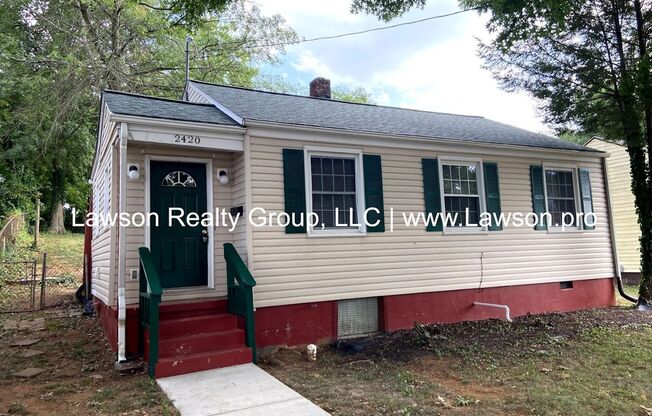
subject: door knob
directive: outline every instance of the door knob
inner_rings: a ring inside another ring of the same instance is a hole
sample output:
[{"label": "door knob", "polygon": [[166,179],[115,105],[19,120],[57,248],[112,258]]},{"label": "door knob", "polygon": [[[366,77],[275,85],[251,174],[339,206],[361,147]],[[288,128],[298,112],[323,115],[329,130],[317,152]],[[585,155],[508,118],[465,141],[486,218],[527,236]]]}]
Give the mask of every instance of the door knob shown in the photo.
[{"label": "door knob", "polygon": [[208,232],[205,228],[201,233],[202,233],[202,241],[203,243],[207,243],[208,241]]}]

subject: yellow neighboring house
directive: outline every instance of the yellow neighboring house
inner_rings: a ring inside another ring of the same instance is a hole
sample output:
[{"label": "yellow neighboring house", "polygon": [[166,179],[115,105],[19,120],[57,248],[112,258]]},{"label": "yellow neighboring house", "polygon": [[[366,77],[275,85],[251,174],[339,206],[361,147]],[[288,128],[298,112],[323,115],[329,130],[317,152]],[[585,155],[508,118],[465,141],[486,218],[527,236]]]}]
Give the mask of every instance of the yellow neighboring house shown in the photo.
[{"label": "yellow neighboring house", "polygon": [[610,157],[606,158],[608,182],[612,203],[612,214],[617,254],[624,280],[628,282],[638,282],[640,271],[640,253],[639,244],[640,230],[637,220],[634,195],[631,190],[631,180],[629,160],[629,155],[625,146],[621,144],[607,141],[599,137],[593,137],[587,142],[586,146],[608,153]]}]

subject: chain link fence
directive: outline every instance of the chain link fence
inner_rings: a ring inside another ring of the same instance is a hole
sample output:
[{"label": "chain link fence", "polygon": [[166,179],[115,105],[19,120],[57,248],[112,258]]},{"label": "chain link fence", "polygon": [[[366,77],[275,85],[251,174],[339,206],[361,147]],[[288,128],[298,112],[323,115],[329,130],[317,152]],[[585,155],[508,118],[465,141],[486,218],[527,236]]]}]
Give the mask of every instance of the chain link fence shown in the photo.
[{"label": "chain link fence", "polygon": [[84,268],[83,261],[72,261],[70,258],[64,257],[51,256],[46,254],[42,257],[46,265],[42,269],[42,276],[41,285],[42,291],[41,308],[46,308],[57,307],[68,303],[75,302],[76,291],[79,289],[83,282],[83,274]]},{"label": "chain link fence", "polygon": [[40,259],[25,261],[0,261],[0,312],[14,312],[31,311],[40,309],[57,307],[75,302],[77,292],[83,282],[83,262],[72,261],[67,257],[58,257],[45,254]]},{"label": "chain link fence", "polygon": [[35,310],[40,304],[40,290],[37,294],[37,262],[35,261],[4,261],[0,262],[0,312],[19,312]]}]

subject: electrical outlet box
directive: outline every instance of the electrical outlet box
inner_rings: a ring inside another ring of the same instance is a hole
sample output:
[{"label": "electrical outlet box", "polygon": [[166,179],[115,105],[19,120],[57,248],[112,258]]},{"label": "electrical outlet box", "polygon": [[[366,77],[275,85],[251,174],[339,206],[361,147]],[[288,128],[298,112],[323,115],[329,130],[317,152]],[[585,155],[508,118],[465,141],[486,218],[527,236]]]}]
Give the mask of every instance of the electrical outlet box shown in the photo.
[{"label": "electrical outlet box", "polygon": [[130,272],[130,276],[132,280],[137,280],[139,277],[139,269],[131,269]]}]

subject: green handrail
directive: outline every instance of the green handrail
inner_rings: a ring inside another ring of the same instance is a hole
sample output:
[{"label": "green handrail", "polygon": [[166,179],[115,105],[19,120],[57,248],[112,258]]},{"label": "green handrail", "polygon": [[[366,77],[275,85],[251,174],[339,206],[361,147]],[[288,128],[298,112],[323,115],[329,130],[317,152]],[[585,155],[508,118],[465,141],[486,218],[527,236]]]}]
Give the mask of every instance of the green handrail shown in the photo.
[{"label": "green handrail", "polygon": [[162,289],[158,273],[150,251],[147,247],[140,247],[138,251],[140,262],[140,271],[139,310],[141,331],[140,332],[140,343],[141,353],[144,353],[144,330],[147,326],[149,333],[149,345],[148,372],[150,377],[155,377],[155,370],[159,355],[159,306],[161,301]]},{"label": "green handrail", "polygon": [[253,288],[256,284],[255,280],[235,248],[231,243],[224,243],[224,256],[226,264],[227,278],[227,302],[228,312],[243,316],[245,319],[245,335],[246,345],[252,349],[253,362],[257,362],[257,355],[255,337],[255,330],[253,300]]}]

